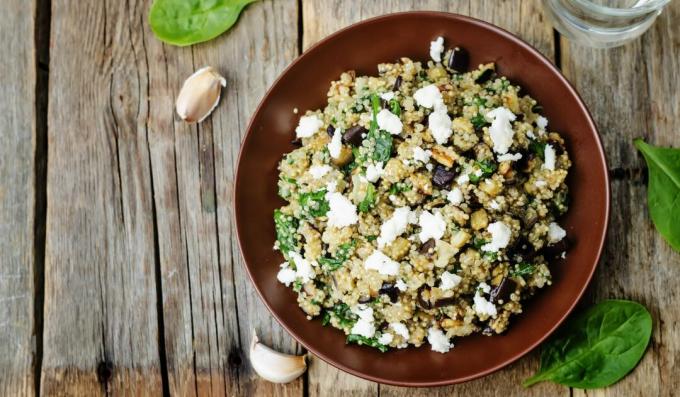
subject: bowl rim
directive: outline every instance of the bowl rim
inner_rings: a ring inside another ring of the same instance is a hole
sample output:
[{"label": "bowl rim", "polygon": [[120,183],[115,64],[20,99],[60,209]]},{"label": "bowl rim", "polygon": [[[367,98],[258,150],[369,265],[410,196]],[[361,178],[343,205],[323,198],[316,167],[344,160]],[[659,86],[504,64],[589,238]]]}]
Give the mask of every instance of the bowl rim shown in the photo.
[{"label": "bowl rim", "polygon": [[[240,145],[232,195],[232,206],[240,255],[247,274],[260,299],[273,317],[293,338],[307,350],[335,368],[363,379],[384,384],[407,387],[437,387],[463,383],[489,375],[515,362],[540,345],[561,326],[580,301],[591,282],[600,260],[609,229],[611,198],[611,190],[607,160],[598,129],[591,114],[580,95],[573,86],[553,63],[539,51],[519,37],[502,28],[488,22],[468,16],[444,11],[404,11],[384,14],[359,21],[331,33],[312,45],[280,72],[260,101],[250,118]],[[594,133],[597,152],[604,166],[604,199],[606,203],[603,221],[604,229],[598,244],[597,254],[586,281],[582,286],[575,299],[557,322],[541,337],[505,361],[478,373],[454,379],[420,382],[404,382],[365,374],[348,367],[330,357],[311,348],[304,343],[296,332],[287,326],[286,322],[278,316],[264,297],[255,281],[242,251],[243,241],[239,227],[239,202],[236,197],[240,180],[241,162],[247,142],[251,135],[253,124],[257,115],[285,75],[301,61],[333,39],[356,27],[382,22],[386,19],[398,18],[404,16],[440,17],[472,24],[491,31],[516,44],[537,56],[546,68],[550,69],[567,89],[577,100],[577,105],[586,117],[589,127]]]}]

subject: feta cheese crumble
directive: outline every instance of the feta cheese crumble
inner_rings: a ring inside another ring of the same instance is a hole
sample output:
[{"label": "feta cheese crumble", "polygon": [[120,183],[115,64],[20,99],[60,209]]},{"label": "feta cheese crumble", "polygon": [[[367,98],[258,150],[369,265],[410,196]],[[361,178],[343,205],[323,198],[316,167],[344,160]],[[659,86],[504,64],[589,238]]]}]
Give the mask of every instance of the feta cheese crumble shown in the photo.
[{"label": "feta cheese crumble", "polygon": [[383,275],[394,275],[398,274],[400,265],[389,257],[378,250],[374,250],[374,252],[365,260],[364,265],[366,269],[379,271],[378,272]]},{"label": "feta cheese crumble", "polygon": [[502,222],[498,221],[488,225],[487,230],[491,235],[492,241],[486,244],[481,247],[483,251],[496,252],[500,249],[505,248],[509,244],[512,233],[511,229],[506,225]]},{"label": "feta cheese crumble", "polygon": [[473,301],[474,301],[473,308],[478,315],[495,317],[497,314],[497,309],[495,305],[482,296],[478,293],[474,296]]},{"label": "feta cheese crumble", "polygon": [[452,121],[447,112],[447,108],[442,104],[435,105],[435,110],[428,117],[428,125],[433,137],[438,144],[442,145],[446,143],[452,134]]},{"label": "feta cheese crumble", "polygon": [[279,282],[280,282],[288,287],[292,283],[295,281],[296,275],[296,271],[288,267],[288,263],[284,262],[281,266],[281,268],[277,274],[277,278]]},{"label": "feta cheese crumble", "polygon": [[369,182],[373,183],[377,182],[380,177],[382,176],[384,171],[382,162],[379,162],[375,164],[369,164],[366,169],[366,178]]},{"label": "feta cheese crumble", "polygon": [[337,181],[330,181],[326,184],[326,188],[327,192],[335,192],[337,188]]},{"label": "feta cheese crumble", "polygon": [[305,138],[310,137],[316,133],[323,125],[323,121],[322,121],[316,116],[303,116],[299,119],[299,123],[295,130],[297,138]]},{"label": "feta cheese crumble", "polygon": [[382,248],[386,245],[390,244],[400,235],[405,232],[410,220],[411,212],[410,207],[402,207],[395,210],[390,218],[381,225],[380,230],[380,235],[377,239],[378,247]]},{"label": "feta cheese crumble", "polygon": [[341,130],[336,128],[332,137],[331,141],[327,145],[329,153],[332,158],[336,159],[341,155],[342,144],[341,140],[342,134]]},{"label": "feta cheese crumble", "polygon": [[358,222],[358,218],[356,206],[348,199],[340,193],[330,191],[326,193],[325,197],[329,204],[329,211],[327,212],[328,222],[328,226],[341,227],[345,227],[354,224]]},{"label": "feta cheese crumble", "polygon": [[555,243],[561,241],[565,236],[566,238],[566,231],[556,223],[555,222],[551,222],[548,227],[549,227],[548,232],[548,239],[550,243]]},{"label": "feta cheese crumble", "polygon": [[410,338],[410,334],[408,328],[402,323],[398,322],[394,322],[389,324],[389,328],[391,328],[396,334],[402,336],[403,340],[407,340]]},{"label": "feta cheese crumble", "polygon": [[400,290],[398,291],[404,292],[408,289],[407,285],[402,279],[398,279],[395,284],[395,287]]},{"label": "feta cheese crumble", "polygon": [[536,124],[539,129],[544,130],[545,130],[548,124],[548,119],[543,116],[539,116],[536,120]]},{"label": "feta cheese crumble", "polygon": [[319,179],[321,178],[328,173],[332,169],[330,166],[326,165],[317,165],[310,167],[309,172],[313,179]]},{"label": "feta cheese crumble", "polygon": [[435,213],[434,215],[428,211],[423,211],[420,215],[418,225],[422,228],[418,236],[423,244],[431,238],[438,240],[442,238],[446,230],[446,223],[439,212]]},{"label": "feta cheese crumble", "polygon": [[291,260],[295,265],[296,269],[296,277],[300,278],[302,282],[307,282],[312,279],[314,279],[316,275],[312,267],[311,263],[299,254],[293,251],[289,251],[288,255]]},{"label": "feta cheese crumble", "polygon": [[418,105],[429,109],[433,108],[436,104],[443,104],[443,99],[441,94],[439,90],[436,85],[431,84],[417,90],[413,95],[413,97]]},{"label": "feta cheese crumble", "polygon": [[543,168],[549,170],[555,170],[556,157],[556,153],[554,149],[551,144],[546,144],[544,152],[544,159]]},{"label": "feta cheese crumble", "polygon": [[537,187],[543,187],[547,185],[547,182],[543,180],[536,180],[534,184]]},{"label": "feta cheese crumble", "polygon": [[425,164],[429,162],[432,152],[429,150],[424,150],[420,147],[416,146],[413,149],[413,158],[415,161],[419,161]]},{"label": "feta cheese crumble", "polygon": [[486,119],[492,123],[489,129],[490,137],[493,143],[493,149],[496,153],[503,154],[507,153],[512,144],[514,133],[511,122],[517,118],[511,111],[504,107],[499,107],[489,111],[486,115]]},{"label": "feta cheese crumble", "polygon": [[456,182],[460,185],[464,185],[468,183],[469,183],[469,174],[465,173],[463,174],[461,174],[456,180]]},{"label": "feta cheese crumble", "polygon": [[489,206],[491,209],[498,210],[501,208],[499,203],[494,199],[489,202]]},{"label": "feta cheese crumble", "polygon": [[461,189],[457,187],[454,187],[447,195],[447,200],[451,203],[455,205],[460,205],[463,201],[463,195]]},{"label": "feta cheese crumble", "polygon": [[390,333],[382,333],[380,337],[378,338],[377,342],[383,345],[389,345],[389,343],[391,343],[393,339],[393,335]]},{"label": "feta cheese crumble", "polygon": [[497,156],[497,160],[500,162],[505,161],[517,161],[521,159],[523,154],[519,153],[511,154],[512,153],[508,153]]},{"label": "feta cheese crumble", "polygon": [[370,338],[374,336],[376,331],[374,323],[373,309],[364,305],[360,305],[351,310],[359,317],[357,321],[353,326],[350,332],[352,334],[360,335],[365,337]]},{"label": "feta cheese crumble", "polygon": [[441,62],[441,56],[444,50],[444,38],[440,36],[435,39],[435,40],[430,42],[430,56],[434,62]]},{"label": "feta cheese crumble", "polygon": [[449,290],[454,288],[459,285],[463,278],[455,274],[445,271],[441,276],[441,280],[440,289],[445,290]]},{"label": "feta cheese crumble", "polygon": [[454,346],[450,342],[448,337],[439,329],[435,328],[429,328],[428,333],[427,339],[430,344],[433,351],[442,353],[446,353]]},{"label": "feta cheese crumble", "polygon": [[379,128],[388,132],[392,135],[399,135],[402,131],[403,125],[399,117],[387,109],[383,109],[377,114],[376,118]]},{"label": "feta cheese crumble", "polygon": [[395,96],[394,92],[384,92],[386,93],[382,93],[380,96],[383,100],[388,101],[392,100]]}]

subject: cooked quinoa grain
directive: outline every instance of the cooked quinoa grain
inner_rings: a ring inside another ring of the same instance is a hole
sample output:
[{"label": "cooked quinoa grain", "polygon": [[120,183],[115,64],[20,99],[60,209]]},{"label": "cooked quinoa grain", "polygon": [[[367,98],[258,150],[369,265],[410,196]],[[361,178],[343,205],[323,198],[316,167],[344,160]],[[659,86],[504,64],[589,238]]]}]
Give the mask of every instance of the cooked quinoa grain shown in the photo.
[{"label": "cooked quinoa grain", "polygon": [[[276,278],[296,292],[298,305],[310,318],[321,317],[323,324],[343,330],[348,341],[384,350],[428,343],[433,350],[444,353],[453,348],[453,338],[480,332],[489,335],[502,333],[508,328],[511,315],[522,313],[522,302],[540,288],[551,285],[549,262],[562,255],[566,247],[565,232],[556,221],[567,210],[568,190],[565,181],[571,163],[562,136],[548,129],[548,120],[537,112],[537,102],[497,73],[493,63],[481,65],[475,70],[461,74],[443,65],[454,65],[451,49],[438,55],[439,62],[429,61],[426,65],[404,58],[395,63],[378,64],[378,76],[358,76],[350,70],[329,86],[327,107],[302,114],[295,134],[303,146],[285,155],[279,165],[278,194],[289,203],[274,212],[277,241],[274,248],[282,252],[285,260]],[[441,43],[433,42],[437,52]]]}]

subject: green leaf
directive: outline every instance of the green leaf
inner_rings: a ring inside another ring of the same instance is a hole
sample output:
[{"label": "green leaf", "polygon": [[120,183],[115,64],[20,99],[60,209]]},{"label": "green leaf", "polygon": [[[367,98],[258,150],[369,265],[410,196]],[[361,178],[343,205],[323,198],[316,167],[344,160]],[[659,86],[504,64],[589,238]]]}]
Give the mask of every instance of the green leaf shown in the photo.
[{"label": "green leaf", "polygon": [[401,108],[399,103],[397,99],[396,98],[392,98],[389,103],[391,112],[396,115],[399,116],[401,115]]},{"label": "green leaf", "polygon": [[152,30],[158,39],[167,43],[180,46],[186,46],[210,40],[218,36],[232,27],[245,6],[257,0],[155,0],[150,8],[149,21]]},{"label": "green leaf", "polygon": [[680,212],[680,149],[656,147],[647,144],[641,139],[635,139],[635,145],[645,158],[648,168],[648,206],[651,217],[657,230],[663,237],[676,251],[680,251]]},{"label": "green leaf", "polygon": [[535,140],[530,140],[529,147],[529,149],[537,155],[541,160],[545,160],[545,151],[546,143]]},{"label": "green leaf", "polygon": [[363,199],[358,206],[358,210],[361,212],[368,212],[375,204],[376,194],[375,187],[370,182],[367,186],[366,194]]},{"label": "green leaf", "polygon": [[357,319],[357,314],[353,313],[348,305],[344,303],[339,303],[332,308],[330,312],[331,316],[336,318],[337,321],[341,328],[349,327],[353,326]]},{"label": "green leaf", "polygon": [[479,114],[476,114],[471,120],[472,123],[475,129],[479,130],[483,127],[488,124],[488,123],[486,119],[483,115]]},{"label": "green leaf", "polygon": [[350,257],[353,249],[355,245],[355,241],[353,240],[350,242],[346,243],[339,246],[333,258],[329,258],[323,257],[318,260],[319,264],[328,269],[334,271],[341,267]]},{"label": "green leaf", "polygon": [[327,192],[326,189],[322,189],[315,192],[307,193],[301,193],[298,199],[304,215],[313,218],[323,216],[330,210],[328,201],[324,198]]},{"label": "green leaf", "polygon": [[514,269],[510,270],[509,275],[512,277],[523,277],[532,275],[536,269],[536,265],[529,263],[523,263],[525,262],[515,265]]},{"label": "green leaf", "polygon": [[360,345],[365,345],[376,348],[384,353],[388,350],[388,346],[379,343],[375,337],[369,338],[359,335],[355,334],[351,334],[347,336],[347,343],[356,343]]},{"label": "green leaf", "polygon": [[652,318],[647,309],[638,303],[622,300],[608,300],[602,302],[571,319],[552,339],[543,346],[541,357],[541,368],[538,373],[524,382],[525,387],[547,380],[567,386],[586,389],[606,387],[615,383],[621,379],[635,367],[642,357],[650,340],[652,329]]},{"label": "green leaf", "polygon": [[392,150],[393,140],[391,134],[386,131],[379,130],[377,122],[377,115],[380,110],[380,100],[377,94],[373,93],[370,97],[372,108],[372,119],[367,137],[370,140],[374,142],[372,157],[376,162],[386,162],[390,159]]},{"label": "green leaf", "polygon": [[274,210],[274,217],[275,229],[279,246],[278,246],[284,257],[288,260],[288,253],[292,251],[297,251],[297,241],[296,236],[298,225],[298,220],[292,216],[283,214],[280,210]]}]

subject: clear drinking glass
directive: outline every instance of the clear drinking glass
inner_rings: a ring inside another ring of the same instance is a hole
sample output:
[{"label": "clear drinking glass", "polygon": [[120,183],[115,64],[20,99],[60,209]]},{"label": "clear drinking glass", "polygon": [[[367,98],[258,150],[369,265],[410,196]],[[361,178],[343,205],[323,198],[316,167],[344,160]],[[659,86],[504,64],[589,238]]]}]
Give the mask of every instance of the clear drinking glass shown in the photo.
[{"label": "clear drinking glass", "polygon": [[616,47],[636,38],[646,31],[653,23],[664,7],[671,0],[543,0],[548,13],[552,20],[555,27],[561,34],[574,41],[591,47],[604,48]]}]

